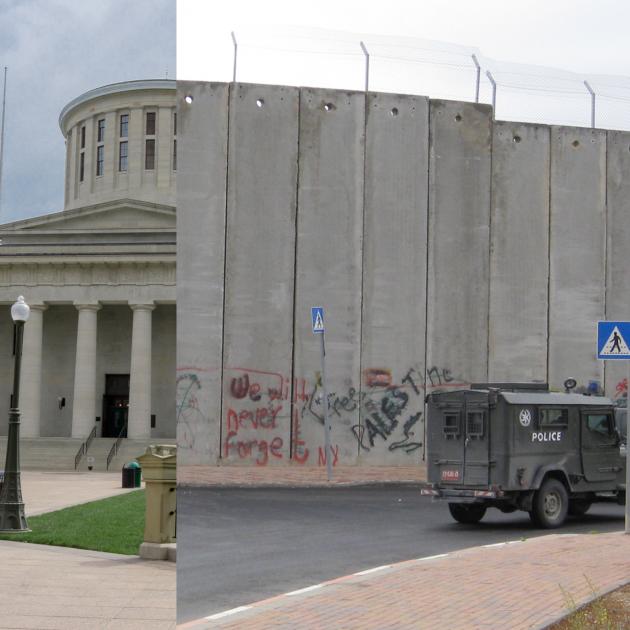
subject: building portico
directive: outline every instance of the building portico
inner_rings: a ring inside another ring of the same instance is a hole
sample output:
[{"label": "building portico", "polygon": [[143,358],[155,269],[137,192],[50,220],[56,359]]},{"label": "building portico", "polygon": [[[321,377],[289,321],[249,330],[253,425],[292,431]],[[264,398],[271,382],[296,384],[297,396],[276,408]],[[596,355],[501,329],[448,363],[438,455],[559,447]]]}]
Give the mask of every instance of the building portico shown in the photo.
[{"label": "building portico", "polygon": [[[25,327],[22,373],[22,437],[87,437],[96,426],[96,437],[115,437],[127,427],[128,438],[175,437],[175,397],[174,393],[175,349],[175,209],[130,201],[126,207],[81,208],[0,226],[0,300],[5,315],[0,322],[0,352],[11,357],[13,337],[9,307],[21,294],[31,306],[31,316]],[[10,378],[0,381],[0,402],[7,408],[0,412],[0,435],[6,432]],[[108,226],[113,211],[117,215],[115,231]]]}]

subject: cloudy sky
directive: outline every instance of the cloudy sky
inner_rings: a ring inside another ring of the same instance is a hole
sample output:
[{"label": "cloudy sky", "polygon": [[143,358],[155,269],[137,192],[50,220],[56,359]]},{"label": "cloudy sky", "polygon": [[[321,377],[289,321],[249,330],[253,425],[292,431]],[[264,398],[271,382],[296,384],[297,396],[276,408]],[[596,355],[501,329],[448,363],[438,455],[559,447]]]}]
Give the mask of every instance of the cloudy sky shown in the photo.
[{"label": "cloudy sky", "polygon": [[63,209],[65,146],[58,124],[59,111],[72,99],[90,89],[110,83],[137,79],[175,77],[175,0],[103,0],[84,2],[73,0],[0,0],[0,72],[8,66],[3,174],[0,202],[0,223]]},{"label": "cloudy sky", "polygon": [[[630,4],[625,0],[475,0],[400,0],[384,3],[361,0],[318,0],[314,3],[295,0],[235,1],[177,0],[91,0],[0,0],[0,83],[3,66],[9,66],[3,174],[0,192],[0,223],[63,209],[64,143],[57,123],[62,106],[87,90],[109,83],[144,78],[176,78],[176,13],[177,9],[177,78],[201,80],[232,80],[232,43],[229,32],[235,30],[239,43],[239,80],[362,89],[364,60],[355,42],[363,36],[372,50],[370,89],[416,92],[434,97],[473,99],[474,87],[470,53],[477,52],[486,68],[498,74],[501,82],[496,116],[541,122],[588,125],[590,102],[582,83],[586,77],[611,95],[598,101],[598,126],[630,128],[630,48],[626,26],[630,23]],[[510,62],[559,70],[517,67],[518,75],[511,75]],[[490,99],[489,82],[483,78],[481,99]],[[505,87],[525,83],[529,91]],[[441,44],[424,44],[431,39]]]}]

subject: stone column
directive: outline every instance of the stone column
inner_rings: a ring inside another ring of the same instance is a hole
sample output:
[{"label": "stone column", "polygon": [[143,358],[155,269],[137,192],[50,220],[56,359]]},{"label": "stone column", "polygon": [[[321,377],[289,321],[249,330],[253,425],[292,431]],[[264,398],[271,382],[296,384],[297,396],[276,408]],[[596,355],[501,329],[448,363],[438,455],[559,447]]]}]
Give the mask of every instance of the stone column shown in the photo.
[{"label": "stone column", "polygon": [[41,304],[30,304],[30,316],[24,328],[23,349],[22,357],[20,389],[23,394],[20,401],[21,421],[20,433],[22,437],[39,437],[41,433],[41,392],[42,370],[43,324],[43,314],[48,306]]},{"label": "stone column", "polygon": [[95,425],[96,407],[96,360],[97,338],[97,311],[102,307],[97,303],[91,304],[74,304],[78,310],[77,345],[76,354],[72,422],[72,437],[81,438],[86,438]]},{"label": "stone column", "polygon": [[128,438],[150,438],[151,390],[152,342],[152,311],[156,306],[152,304],[129,304],[133,311],[133,319],[130,374],[130,392],[128,426]]}]

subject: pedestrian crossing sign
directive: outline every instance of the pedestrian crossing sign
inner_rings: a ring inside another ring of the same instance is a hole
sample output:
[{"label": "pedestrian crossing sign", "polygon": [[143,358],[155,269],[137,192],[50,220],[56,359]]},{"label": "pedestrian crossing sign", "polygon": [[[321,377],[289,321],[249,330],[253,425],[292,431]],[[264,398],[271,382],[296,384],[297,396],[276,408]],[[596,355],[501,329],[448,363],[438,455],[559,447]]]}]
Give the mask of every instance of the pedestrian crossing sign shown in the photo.
[{"label": "pedestrian crossing sign", "polygon": [[598,354],[598,359],[605,360],[630,360],[630,322],[616,321],[600,321],[598,324],[597,346]]},{"label": "pedestrian crossing sign", "polygon": [[312,325],[312,332],[315,334],[320,333],[324,333],[324,311],[323,307],[311,307]]}]

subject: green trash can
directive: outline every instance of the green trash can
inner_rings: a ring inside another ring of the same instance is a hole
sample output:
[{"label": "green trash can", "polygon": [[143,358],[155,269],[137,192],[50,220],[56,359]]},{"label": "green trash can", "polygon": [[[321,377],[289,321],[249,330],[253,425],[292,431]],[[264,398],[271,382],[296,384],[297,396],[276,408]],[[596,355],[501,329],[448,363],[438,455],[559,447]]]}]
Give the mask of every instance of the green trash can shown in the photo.
[{"label": "green trash can", "polygon": [[141,485],[141,475],[142,471],[141,467],[137,461],[133,460],[124,465],[122,471],[122,488],[139,488]]}]

